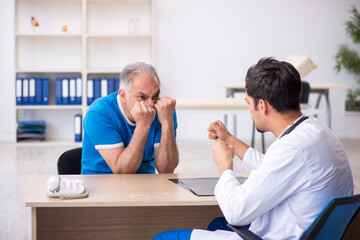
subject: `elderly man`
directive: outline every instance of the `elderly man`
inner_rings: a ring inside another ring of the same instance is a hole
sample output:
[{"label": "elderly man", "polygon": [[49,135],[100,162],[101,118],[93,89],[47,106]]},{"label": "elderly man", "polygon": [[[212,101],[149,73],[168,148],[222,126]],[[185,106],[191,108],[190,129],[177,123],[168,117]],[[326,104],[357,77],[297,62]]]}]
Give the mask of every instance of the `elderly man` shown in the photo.
[{"label": "elderly man", "polygon": [[175,109],[176,101],[169,97],[160,97],[160,81],[157,73],[154,67],[145,63],[138,62],[126,66],[123,70],[120,76],[120,87],[119,91],[99,99],[92,103],[84,119],[84,135],[82,155],[82,174],[141,173],[155,173],[155,169],[160,173],[172,173],[178,164],[178,152],[175,139],[177,124]]}]

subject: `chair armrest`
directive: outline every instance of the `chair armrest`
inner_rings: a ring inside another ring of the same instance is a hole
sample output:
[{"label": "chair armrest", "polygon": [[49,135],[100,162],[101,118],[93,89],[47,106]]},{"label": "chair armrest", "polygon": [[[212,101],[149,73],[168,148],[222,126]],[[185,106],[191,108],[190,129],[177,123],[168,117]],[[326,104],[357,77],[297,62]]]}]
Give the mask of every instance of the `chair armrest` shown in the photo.
[{"label": "chair armrest", "polygon": [[235,226],[228,224],[226,225],[230,228],[240,236],[244,240],[262,240],[262,238],[261,238],[246,228],[242,226]]}]

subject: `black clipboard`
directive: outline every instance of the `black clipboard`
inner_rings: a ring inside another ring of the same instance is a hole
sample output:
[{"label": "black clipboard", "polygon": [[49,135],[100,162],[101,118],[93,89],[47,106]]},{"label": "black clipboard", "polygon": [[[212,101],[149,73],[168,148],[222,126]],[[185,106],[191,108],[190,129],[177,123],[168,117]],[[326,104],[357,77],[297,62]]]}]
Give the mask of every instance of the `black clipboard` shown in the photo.
[{"label": "black clipboard", "polygon": [[[191,192],[197,196],[214,196],[214,193],[215,187],[219,179],[220,178],[214,177],[210,177],[212,178],[187,178],[173,179],[169,179],[169,180],[178,185]],[[244,183],[247,178],[248,177],[237,177],[238,180],[241,184]]]}]

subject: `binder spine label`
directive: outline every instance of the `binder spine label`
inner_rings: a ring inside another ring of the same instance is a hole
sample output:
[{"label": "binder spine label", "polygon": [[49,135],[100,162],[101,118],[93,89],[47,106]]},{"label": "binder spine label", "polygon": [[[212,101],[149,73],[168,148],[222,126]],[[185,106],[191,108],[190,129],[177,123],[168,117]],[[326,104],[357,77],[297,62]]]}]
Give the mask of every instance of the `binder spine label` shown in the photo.
[{"label": "binder spine label", "polygon": [[35,104],[35,78],[34,80],[33,78],[29,80],[29,104],[31,105]]},{"label": "binder spine label", "polygon": [[76,114],[78,115],[75,115],[74,120],[74,132],[75,142],[81,142],[82,138],[82,122],[81,124],[82,118],[80,114]]},{"label": "binder spine label", "polygon": [[22,79],[20,78],[19,77],[16,81],[16,104],[18,105],[22,105]]},{"label": "binder spine label", "polygon": [[23,82],[23,104],[26,105],[28,104],[29,87],[29,81],[28,79],[24,79]]},{"label": "binder spine label", "polygon": [[69,83],[70,87],[69,91],[70,103],[72,105],[76,104],[76,83],[75,79],[70,79]]},{"label": "binder spine label", "polygon": [[93,103],[94,91],[94,86],[93,79],[88,79],[87,84],[87,105],[91,105],[92,101]]},{"label": "binder spine label", "polygon": [[107,96],[108,94],[108,79],[102,79],[101,82],[101,97]]},{"label": "binder spine label", "polygon": [[62,79],[62,104],[64,105],[68,105],[69,103],[69,83],[68,79]]},{"label": "binder spine label", "polygon": [[82,103],[82,80],[81,78],[77,78],[76,81],[76,104],[77,104],[81,105]]}]

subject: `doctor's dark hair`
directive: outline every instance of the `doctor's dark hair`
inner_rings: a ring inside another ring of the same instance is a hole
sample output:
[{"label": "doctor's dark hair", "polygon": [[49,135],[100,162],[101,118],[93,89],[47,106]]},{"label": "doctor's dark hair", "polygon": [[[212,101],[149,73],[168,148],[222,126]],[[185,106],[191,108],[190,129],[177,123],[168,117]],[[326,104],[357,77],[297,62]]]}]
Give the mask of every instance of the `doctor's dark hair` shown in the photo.
[{"label": "doctor's dark hair", "polygon": [[144,74],[154,78],[160,88],[160,81],[156,70],[152,65],[142,62],[135,62],[137,63],[133,63],[126,65],[120,75],[120,85],[119,89],[120,89],[124,90],[127,94],[129,92],[132,86],[132,81],[135,76],[139,74]]},{"label": "doctor's dark hair", "polygon": [[292,110],[299,111],[300,109],[300,103],[301,81],[300,75],[296,69],[289,62],[279,61],[273,58],[262,58],[254,65],[249,68],[245,80],[246,85],[245,86],[247,94],[254,99],[255,108],[257,111],[257,105],[260,99],[266,100],[275,109],[280,113],[285,113]]}]

